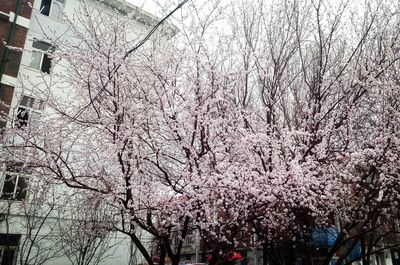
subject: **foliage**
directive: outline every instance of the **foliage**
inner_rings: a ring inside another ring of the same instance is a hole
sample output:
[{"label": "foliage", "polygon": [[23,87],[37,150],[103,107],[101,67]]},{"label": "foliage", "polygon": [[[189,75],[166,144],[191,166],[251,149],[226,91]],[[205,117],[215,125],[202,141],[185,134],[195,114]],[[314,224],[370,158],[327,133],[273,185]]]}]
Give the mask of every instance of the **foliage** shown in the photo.
[{"label": "foliage", "polygon": [[[55,64],[53,74],[42,83],[29,88],[46,101],[47,113],[37,128],[12,128],[4,134],[5,147],[38,174],[59,180],[69,187],[93,193],[113,207],[119,216],[117,229],[129,235],[148,263],[153,264],[145,245],[136,234],[139,228],[148,232],[159,242],[162,257],[169,256],[174,264],[178,264],[183,241],[191,230],[198,229],[216,254],[233,249],[237,245],[240,228],[251,223],[259,239],[258,245],[270,250],[275,243],[294,239],[302,232],[304,236],[303,252],[308,253],[311,247],[308,236],[315,227],[340,225],[340,234],[323,264],[328,263],[337,250],[346,246],[351,239],[365,239],[381,229],[384,216],[389,221],[398,217],[399,185],[399,81],[399,16],[395,1],[378,2],[368,1],[363,5],[347,2],[334,5],[328,1],[279,1],[268,3],[260,1],[225,4],[221,1],[191,2],[173,22],[176,27],[174,36],[164,34],[170,26],[133,53],[127,53],[142,37],[132,39],[131,32],[132,19],[115,13],[109,15],[85,6],[78,21],[83,27],[76,27],[73,20],[67,20],[75,38],[53,39],[56,49],[52,56]],[[179,239],[174,249],[169,242],[175,237]]]}]

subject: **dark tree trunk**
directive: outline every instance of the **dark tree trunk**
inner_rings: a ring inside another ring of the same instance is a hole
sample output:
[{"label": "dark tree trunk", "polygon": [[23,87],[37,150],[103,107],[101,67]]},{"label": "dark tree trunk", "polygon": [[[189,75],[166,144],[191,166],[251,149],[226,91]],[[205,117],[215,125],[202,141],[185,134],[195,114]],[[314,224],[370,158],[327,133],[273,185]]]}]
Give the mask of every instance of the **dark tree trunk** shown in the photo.
[{"label": "dark tree trunk", "polygon": [[268,254],[266,246],[263,246],[262,250],[263,256],[263,265],[269,265],[268,262],[269,264],[268,259]]},{"label": "dark tree trunk", "polygon": [[216,265],[220,258],[219,253],[219,248],[215,248],[212,252],[211,255],[212,255],[211,259],[209,263],[209,265]]},{"label": "dark tree trunk", "polygon": [[207,261],[207,247],[206,243],[204,239],[201,239],[201,252],[202,250],[201,255],[201,261],[204,263],[208,262]]},{"label": "dark tree trunk", "polygon": [[[293,244],[289,241],[287,241],[284,243],[283,254],[287,257],[284,257],[285,263],[285,265],[295,265],[296,261],[296,256],[294,252]],[[306,263],[304,263],[304,265],[308,264]],[[309,263],[310,265],[312,264],[310,263]]]}]

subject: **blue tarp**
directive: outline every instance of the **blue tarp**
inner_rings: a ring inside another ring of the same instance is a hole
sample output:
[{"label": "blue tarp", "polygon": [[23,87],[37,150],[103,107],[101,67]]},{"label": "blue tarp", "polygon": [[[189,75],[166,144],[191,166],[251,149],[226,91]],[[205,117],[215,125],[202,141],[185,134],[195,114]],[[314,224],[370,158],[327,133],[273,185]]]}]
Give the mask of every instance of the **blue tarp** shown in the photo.
[{"label": "blue tarp", "polygon": [[[359,260],[361,258],[362,254],[361,249],[361,245],[359,241],[358,241],[353,249],[347,258],[348,261]],[[347,243],[350,245],[351,243],[352,242]]]},{"label": "blue tarp", "polygon": [[[311,235],[314,246],[319,248],[328,247],[328,248],[333,246],[339,234],[338,230],[335,228],[318,228],[313,231]],[[360,242],[357,242],[357,243],[346,259],[346,260],[351,261],[359,260],[361,257],[361,246]],[[349,246],[353,243],[351,242],[347,242],[347,245]],[[332,260],[333,264],[335,264],[336,260]]]},{"label": "blue tarp", "polygon": [[333,227],[334,228],[318,228],[313,231],[311,235],[312,239],[313,242],[315,247],[331,247],[334,245],[335,241],[337,238],[339,233],[337,229]]}]

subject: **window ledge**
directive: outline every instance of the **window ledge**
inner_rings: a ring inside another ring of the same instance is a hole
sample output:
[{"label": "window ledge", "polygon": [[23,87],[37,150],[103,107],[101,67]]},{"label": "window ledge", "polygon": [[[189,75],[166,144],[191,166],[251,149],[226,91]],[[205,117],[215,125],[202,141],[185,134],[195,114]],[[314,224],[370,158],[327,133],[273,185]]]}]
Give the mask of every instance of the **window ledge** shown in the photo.
[{"label": "window ledge", "polygon": [[8,16],[10,15],[4,12],[0,11],[0,19],[5,20],[7,20],[8,21],[10,16]]},{"label": "window ledge", "polygon": [[[30,19],[23,17],[18,15],[16,20],[16,24],[17,24],[23,27],[28,28],[29,28],[30,23]],[[15,13],[14,12],[10,12],[9,19],[10,22],[13,22],[15,17]]]},{"label": "window ledge", "polygon": [[35,73],[36,74],[38,74],[38,76],[46,76],[44,77],[51,75],[45,72],[41,72],[43,71],[37,69],[24,64],[25,65],[22,65],[24,69]]},{"label": "window ledge", "polygon": [[2,78],[0,82],[3,84],[13,86],[15,87],[17,84],[17,78],[4,74],[3,74]]},{"label": "window ledge", "polygon": [[37,12],[35,13],[41,17],[45,17],[55,22],[63,24],[65,23],[61,20],[63,19],[57,19],[52,17],[48,15],[43,14],[37,9],[33,9]]}]

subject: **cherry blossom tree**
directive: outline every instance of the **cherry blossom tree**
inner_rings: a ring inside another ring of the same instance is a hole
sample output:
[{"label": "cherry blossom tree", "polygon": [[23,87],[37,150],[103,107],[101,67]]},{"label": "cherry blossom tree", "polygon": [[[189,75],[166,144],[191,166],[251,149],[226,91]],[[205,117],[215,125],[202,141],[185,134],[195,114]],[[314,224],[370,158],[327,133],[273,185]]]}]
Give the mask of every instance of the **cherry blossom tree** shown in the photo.
[{"label": "cherry blossom tree", "polygon": [[[275,248],[282,242],[293,255],[283,262],[294,264],[299,253],[307,264],[313,252],[312,232],[317,228],[335,226],[339,229],[335,242],[321,262],[327,265],[338,250],[343,250],[338,263],[350,263],[349,255],[360,241],[365,263],[386,233],[383,228],[391,220],[398,217],[398,95],[399,19],[396,3],[368,1],[362,6],[345,1],[334,6],[330,1],[287,0],[268,3],[260,1],[229,3],[221,1],[191,2],[177,13],[171,22],[145,42],[142,35],[132,38],[132,18],[100,11],[84,5],[78,24],[67,18],[74,39],[61,38],[51,40],[54,44],[52,75],[44,77],[43,83],[26,86],[46,102],[46,113],[37,127],[11,128],[3,134],[3,160],[18,158],[36,174],[62,182],[65,186],[92,194],[114,209],[115,228],[129,236],[149,265],[154,264],[147,244],[138,236],[138,229],[148,232],[160,248],[160,265],[168,255],[174,265],[179,263],[185,237],[195,229],[206,240],[213,255],[212,264],[238,245],[240,230],[250,224],[259,238],[257,242],[276,263],[282,262]],[[170,244],[173,238],[177,239],[177,245]]]},{"label": "cherry blossom tree", "polygon": [[[311,236],[312,230],[319,226],[339,225],[340,230],[335,243],[321,263],[328,264],[336,251],[343,250],[337,263],[354,261],[347,257],[361,239],[361,246],[366,238],[378,238],[363,245],[371,250],[362,252],[362,257],[369,257],[373,248],[382,243],[382,238],[386,233],[382,227],[388,224],[387,216],[398,219],[398,211],[392,207],[398,204],[397,188],[392,186],[385,188],[378,175],[387,170],[391,171],[391,181],[397,182],[396,167],[385,156],[398,154],[398,147],[392,141],[397,137],[396,130],[386,131],[392,126],[396,127],[398,123],[392,115],[399,112],[392,94],[397,92],[390,73],[396,71],[398,58],[397,28],[398,14],[394,11],[397,7],[395,3],[368,2],[365,6],[357,6],[363,12],[356,13],[348,11],[355,7],[347,2],[332,7],[328,1],[285,1],[280,5],[275,3],[268,7],[262,0],[245,9],[241,8],[233,15],[237,31],[242,31],[246,38],[238,38],[238,46],[242,55],[244,74],[243,105],[252,110],[253,117],[248,119],[250,129],[257,137],[253,143],[255,155],[260,159],[259,172],[264,172],[280,184],[272,193],[281,204],[278,208],[287,212],[277,211],[283,216],[284,223],[271,222],[271,211],[265,211],[267,219],[257,218],[253,222],[258,234],[268,250],[273,251],[280,237],[289,242],[285,254],[300,251],[293,249],[300,234],[302,256],[307,259],[313,250]],[[245,98],[251,93],[258,93],[262,103],[251,103],[251,97]],[[389,142],[381,138],[383,132],[390,138]],[[359,160],[359,155],[365,152],[370,155]],[[276,253],[268,253],[279,264]],[[378,171],[375,165],[381,165]],[[388,233],[397,233],[396,229]],[[388,113],[381,116],[381,111]]]},{"label": "cherry blossom tree", "polygon": [[67,207],[59,211],[58,224],[58,231],[59,241],[61,245],[61,251],[69,260],[72,264],[87,265],[92,264],[97,265],[114,254],[115,248],[119,246],[121,240],[116,238],[116,234],[113,230],[113,219],[110,213],[112,212],[107,209],[106,205],[102,205],[98,198],[80,194],[79,193],[71,196]]}]

